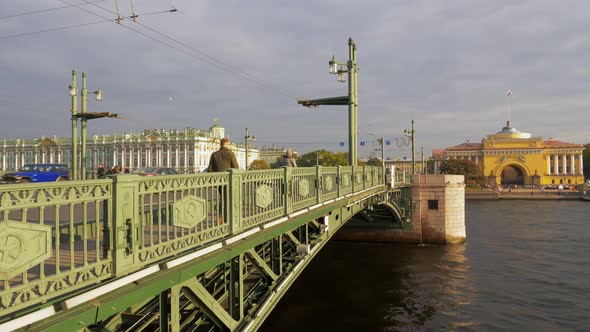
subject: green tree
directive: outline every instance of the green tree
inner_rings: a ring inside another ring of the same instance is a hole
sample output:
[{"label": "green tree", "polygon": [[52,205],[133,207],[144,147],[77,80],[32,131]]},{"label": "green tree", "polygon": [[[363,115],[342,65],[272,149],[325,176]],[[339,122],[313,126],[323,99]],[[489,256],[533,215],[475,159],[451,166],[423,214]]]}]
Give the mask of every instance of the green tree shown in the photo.
[{"label": "green tree", "polygon": [[259,159],[258,160],[254,160],[250,165],[249,169],[252,170],[256,170],[269,169],[270,167],[270,166],[267,161]]},{"label": "green tree", "polygon": [[368,160],[365,165],[370,166],[382,166],[382,163],[380,159],[378,158],[372,158]]},{"label": "green tree", "polygon": [[458,159],[450,159],[442,162],[440,166],[440,170],[442,174],[464,175],[466,184],[469,185],[483,184],[485,181],[481,168],[472,161],[468,160]]},{"label": "green tree", "polygon": [[313,151],[305,154],[300,157],[297,161],[297,165],[301,167],[309,167],[314,166],[318,164],[322,166],[343,166],[348,165],[348,153],[343,152],[339,152],[335,153],[328,151],[322,149],[322,150]]}]

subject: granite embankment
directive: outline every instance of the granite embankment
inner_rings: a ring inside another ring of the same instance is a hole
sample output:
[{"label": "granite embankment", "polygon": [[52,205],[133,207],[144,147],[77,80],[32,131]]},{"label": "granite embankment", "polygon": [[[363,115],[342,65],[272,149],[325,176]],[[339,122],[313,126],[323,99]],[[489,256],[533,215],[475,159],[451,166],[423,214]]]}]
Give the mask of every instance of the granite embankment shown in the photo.
[{"label": "granite embankment", "polygon": [[578,200],[582,199],[582,193],[578,191],[556,191],[558,190],[551,191],[547,190],[545,191],[541,191],[537,189],[518,189],[516,190],[500,192],[489,190],[465,190],[465,200],[498,200],[502,199],[513,200]]}]

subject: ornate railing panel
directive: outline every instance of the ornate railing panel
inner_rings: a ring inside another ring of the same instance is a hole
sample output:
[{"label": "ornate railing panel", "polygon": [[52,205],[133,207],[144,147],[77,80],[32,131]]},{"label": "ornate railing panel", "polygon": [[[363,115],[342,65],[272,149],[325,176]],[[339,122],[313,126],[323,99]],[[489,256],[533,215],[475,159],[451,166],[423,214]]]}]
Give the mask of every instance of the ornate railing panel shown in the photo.
[{"label": "ornate railing panel", "polygon": [[295,211],[316,204],[317,197],[316,182],[316,168],[294,168],[292,170],[290,182],[291,192],[290,198],[292,209]]},{"label": "ornate railing panel", "polygon": [[321,189],[321,195],[322,201],[326,201],[338,197],[338,167],[320,167],[321,175],[321,183],[320,181]]},{"label": "ornate railing panel", "polygon": [[149,177],[138,177],[137,183],[138,199],[138,217],[141,222],[134,225],[138,239],[132,245],[133,251],[137,253],[134,258],[137,263],[144,265],[157,261],[230,234],[230,221],[228,213],[229,205],[229,190],[228,173],[219,173]]},{"label": "ornate railing panel", "polygon": [[241,193],[241,217],[242,223],[241,227],[246,228],[262,222],[281,217],[285,212],[285,169],[277,169],[275,170],[269,170],[251,171],[240,173],[242,182]]},{"label": "ornate railing panel", "polygon": [[374,167],[372,166],[365,166],[364,169],[364,187],[367,188],[371,187],[373,182],[374,176]]},{"label": "ornate railing panel", "polygon": [[340,193],[339,191],[340,196],[352,193],[353,183],[353,176],[352,167],[341,167],[340,170],[340,176],[339,183]]},{"label": "ornate railing panel", "polygon": [[353,192],[357,192],[362,190],[365,188],[364,171],[364,167],[360,166],[362,167],[354,167],[353,170]]},{"label": "ornate railing panel", "polygon": [[112,204],[112,184],[110,180],[91,180],[50,183],[4,185],[0,187],[0,281],[0,316],[46,301],[50,297],[54,297],[101,281],[111,276],[112,260],[110,252],[109,237],[104,235],[111,232],[109,212]]}]

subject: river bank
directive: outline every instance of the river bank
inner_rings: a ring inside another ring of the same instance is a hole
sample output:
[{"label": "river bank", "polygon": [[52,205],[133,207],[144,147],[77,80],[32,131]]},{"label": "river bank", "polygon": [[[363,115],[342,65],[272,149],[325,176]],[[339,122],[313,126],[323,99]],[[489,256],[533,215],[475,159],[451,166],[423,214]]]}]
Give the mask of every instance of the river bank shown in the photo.
[{"label": "river bank", "polygon": [[498,192],[491,190],[465,190],[465,200],[582,200],[583,193],[579,191],[562,190],[562,191],[555,190],[551,191],[548,190],[542,191],[538,189],[515,189],[511,191]]}]

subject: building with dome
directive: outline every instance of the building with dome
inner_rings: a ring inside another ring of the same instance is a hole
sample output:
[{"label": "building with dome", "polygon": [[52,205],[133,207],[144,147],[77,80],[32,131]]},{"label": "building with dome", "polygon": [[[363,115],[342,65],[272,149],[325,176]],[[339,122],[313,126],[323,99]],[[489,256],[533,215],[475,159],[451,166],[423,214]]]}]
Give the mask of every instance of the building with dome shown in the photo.
[{"label": "building with dome", "polygon": [[[93,135],[87,138],[87,162],[86,169],[91,173],[87,175],[90,179],[100,164],[108,167],[116,165],[123,168],[128,167],[132,170],[139,167],[166,167],[173,168],[182,173],[197,173],[207,168],[212,153],[219,149],[219,139],[227,136],[225,129],[219,125],[217,120],[207,131],[188,127],[182,130],[174,129],[146,129],[138,133],[129,133],[106,135]],[[57,163],[71,165],[71,155],[72,145],[71,138],[54,136],[27,140],[23,139],[5,139],[0,142],[0,172],[19,169],[25,164],[40,163]],[[245,168],[246,150],[243,145],[232,142],[230,148],[235,154],[241,169]],[[248,148],[248,162],[258,159],[260,152],[256,149]],[[78,159],[80,165],[80,155]]]},{"label": "building with dome", "polygon": [[580,144],[569,143],[551,139],[545,140],[540,137],[534,137],[529,133],[520,132],[511,126],[508,120],[506,126],[496,133],[485,137],[480,143],[472,143],[468,142],[444,149],[437,149],[433,150],[434,165],[435,173],[439,173],[440,164],[443,160],[454,159],[463,159],[472,161],[479,166],[489,185],[542,185],[571,184],[575,185],[584,183],[583,166],[583,154],[584,146]]}]

